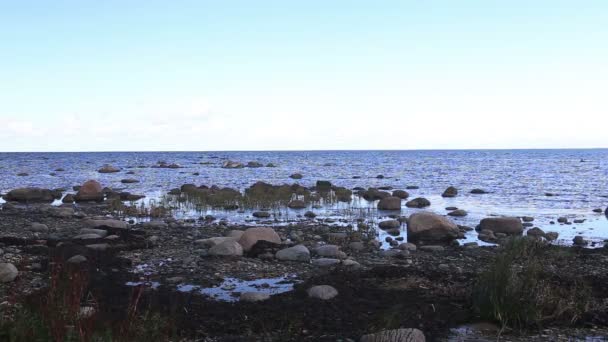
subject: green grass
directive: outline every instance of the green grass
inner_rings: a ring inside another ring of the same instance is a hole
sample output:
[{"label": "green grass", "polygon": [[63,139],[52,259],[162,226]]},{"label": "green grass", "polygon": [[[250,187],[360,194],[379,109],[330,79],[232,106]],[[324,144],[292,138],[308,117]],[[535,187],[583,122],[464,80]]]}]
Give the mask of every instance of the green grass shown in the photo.
[{"label": "green grass", "polygon": [[538,240],[522,237],[512,239],[505,244],[488,269],[481,274],[475,286],[473,293],[474,305],[482,319],[492,320],[501,324],[503,328],[523,329],[528,328],[541,328],[552,323],[573,324],[590,308],[590,290],[582,281],[575,279],[557,279],[546,270],[549,264],[557,258],[569,257],[567,254],[552,252],[551,247]]}]

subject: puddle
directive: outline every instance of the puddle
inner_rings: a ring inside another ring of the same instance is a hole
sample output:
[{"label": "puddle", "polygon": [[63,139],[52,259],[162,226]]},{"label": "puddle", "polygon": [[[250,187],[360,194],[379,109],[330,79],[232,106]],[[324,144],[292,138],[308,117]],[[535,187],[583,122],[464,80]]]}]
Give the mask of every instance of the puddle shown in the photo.
[{"label": "puddle", "polygon": [[226,278],[222,283],[217,286],[208,288],[202,288],[198,286],[190,284],[182,284],[178,285],[177,290],[181,292],[197,292],[219,301],[232,302],[238,301],[241,293],[248,292],[254,292],[274,295],[287,292],[292,291],[294,286],[298,282],[294,274],[281,277],[273,278],[266,278],[247,281],[236,278]]}]

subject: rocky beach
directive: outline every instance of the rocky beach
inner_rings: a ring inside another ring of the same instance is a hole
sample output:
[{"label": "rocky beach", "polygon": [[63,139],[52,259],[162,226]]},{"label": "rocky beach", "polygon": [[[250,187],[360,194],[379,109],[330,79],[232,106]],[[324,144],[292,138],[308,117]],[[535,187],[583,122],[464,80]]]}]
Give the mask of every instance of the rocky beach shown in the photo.
[{"label": "rocky beach", "polygon": [[[587,208],[535,216],[533,208],[522,215],[488,213],[477,217],[471,203],[484,202],[484,196],[501,190],[469,184],[450,185],[437,192],[382,174],[352,179],[370,186],[343,186],[341,179],[310,179],[306,172],[297,173],[276,161],[248,162],[214,159],[195,166],[161,162],[145,166],[122,167],[107,163],[89,167],[91,178],[64,188],[25,185],[5,190],[0,215],[0,288],[2,312],[2,337],[15,341],[73,338],[85,340],[252,341],[466,341],[591,340],[608,336],[608,250],[598,232],[587,236],[586,223],[601,227],[608,219],[608,207],[593,203]],[[263,169],[284,172],[285,182],[259,179],[243,187],[194,183],[202,173],[207,181],[217,172],[255,172]],[[164,172],[169,181],[181,169],[193,182],[158,187],[163,195],[138,187],[154,172]],[[66,173],[65,168],[54,167],[52,173]],[[21,328],[24,324],[37,327],[26,331]],[[554,198],[543,191],[538,198]]]}]

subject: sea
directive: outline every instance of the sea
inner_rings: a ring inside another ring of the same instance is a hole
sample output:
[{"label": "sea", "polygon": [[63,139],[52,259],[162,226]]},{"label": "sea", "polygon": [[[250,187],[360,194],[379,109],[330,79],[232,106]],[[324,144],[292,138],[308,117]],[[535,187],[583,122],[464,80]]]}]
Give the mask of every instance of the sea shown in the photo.
[{"label": "sea", "polygon": [[[103,186],[146,196],[142,204],[160,200],[169,190],[188,183],[211,186],[230,187],[243,190],[259,180],[273,184],[291,184],[296,182],[305,186],[313,186],[317,180],[328,180],[335,185],[349,188],[388,187],[400,190],[412,185],[419,188],[407,190],[411,197],[425,197],[431,201],[431,206],[424,209],[444,215],[447,207],[457,207],[468,212],[466,217],[450,218],[458,224],[475,227],[482,218],[495,215],[530,216],[535,217],[534,226],[547,231],[556,231],[561,235],[557,243],[571,244],[573,236],[581,235],[591,242],[591,247],[600,247],[608,237],[608,219],[604,213],[593,213],[594,208],[605,210],[608,205],[608,149],[548,149],[544,150],[422,150],[400,151],[306,151],[186,152],[0,153],[0,194],[21,187],[63,188],[72,193],[72,187],[90,179],[98,180]],[[324,208],[306,208],[318,212],[317,220],[345,222],[356,221],[358,211],[375,222],[386,219],[386,213],[375,210],[376,203],[358,199],[346,205],[334,204]],[[206,209],[204,213],[199,210],[184,210],[174,214],[180,218],[197,217],[210,214],[236,223],[257,224],[250,212],[240,212]],[[265,166],[257,168],[224,169],[221,165],[228,160],[246,163],[254,160]],[[297,221],[302,215],[302,211],[286,209],[285,215],[275,219],[275,224]],[[458,197],[444,198],[440,196],[448,186],[455,186],[459,191]],[[122,170],[117,173],[102,174],[96,171],[108,163]],[[153,167],[161,162],[180,165],[175,169]],[[475,231],[468,233],[464,242],[478,242]],[[403,206],[401,215],[408,215],[422,209],[411,209]],[[121,179],[136,178],[140,183],[122,184]],[[572,224],[557,224],[558,217],[567,217]],[[476,188],[486,190],[488,194],[478,195],[469,192]],[[301,172],[303,179],[293,180],[288,176]],[[385,237],[380,230],[379,237],[382,241]],[[276,167],[265,167],[270,163]]]}]

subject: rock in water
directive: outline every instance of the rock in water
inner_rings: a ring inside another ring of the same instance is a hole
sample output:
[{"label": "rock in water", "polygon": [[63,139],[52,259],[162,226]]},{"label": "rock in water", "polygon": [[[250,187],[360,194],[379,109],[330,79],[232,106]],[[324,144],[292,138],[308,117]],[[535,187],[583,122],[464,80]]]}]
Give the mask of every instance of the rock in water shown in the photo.
[{"label": "rock in water", "polygon": [[115,173],[120,172],[120,169],[116,168],[111,165],[107,164],[109,165],[105,165],[100,169],[97,171],[100,173]]},{"label": "rock in water", "polygon": [[82,185],[79,189],[77,193],[74,197],[75,202],[80,202],[95,201],[100,202],[104,200],[104,196],[103,189],[100,183],[94,180],[89,180]]},{"label": "rock in water", "polygon": [[316,190],[320,192],[328,192],[330,191],[332,186],[331,182],[327,181],[319,180],[316,183]]},{"label": "rock in water", "polygon": [[338,291],[333,287],[328,285],[320,285],[312,287],[307,291],[310,298],[313,298],[323,300],[328,300],[333,298],[337,296],[338,295]]},{"label": "rock in water", "polygon": [[303,245],[299,245],[281,250],[276,253],[276,258],[279,260],[287,261],[310,262],[310,253],[308,249]]},{"label": "rock in water", "polygon": [[458,193],[458,191],[455,187],[451,186],[450,186],[443,192],[442,197],[450,198],[452,197],[456,197]]},{"label": "rock in water", "polygon": [[407,225],[408,241],[429,241],[448,242],[457,238],[459,233],[458,226],[445,217],[429,212],[422,212],[411,215],[408,221]]},{"label": "rock in water", "polygon": [[379,228],[383,229],[383,230],[399,228],[401,225],[401,223],[399,221],[395,220],[387,220],[379,222]]},{"label": "rock in water", "polygon": [[457,209],[447,214],[450,216],[457,217],[463,217],[468,215],[467,211],[466,211],[462,209]]},{"label": "rock in water", "polygon": [[397,329],[393,330],[385,330],[372,334],[365,335],[361,337],[360,342],[426,342],[425,336],[421,330],[415,329]]},{"label": "rock in water", "polygon": [[401,198],[393,196],[392,196],[381,199],[378,204],[378,209],[381,210],[400,210],[401,208]]},{"label": "rock in water", "polygon": [[9,191],[3,198],[7,201],[13,201],[25,203],[36,203],[53,202],[55,198],[53,191],[46,189],[31,187],[27,188],[20,188]]},{"label": "rock in water", "polygon": [[17,269],[13,264],[9,263],[0,263],[0,282],[4,283],[11,282],[17,277],[19,273]]},{"label": "rock in water", "polygon": [[429,200],[425,198],[416,198],[412,200],[407,202],[406,205],[407,207],[412,208],[422,208],[430,206],[431,204]]},{"label": "rock in water", "polygon": [[409,193],[403,190],[394,190],[392,194],[393,197],[397,197],[401,199],[405,199],[409,197]]},{"label": "rock in water", "polygon": [[521,234],[523,231],[523,225],[520,219],[516,217],[493,217],[481,220],[480,225],[480,230],[488,230],[494,233],[515,234]]},{"label": "rock in water", "polygon": [[271,228],[267,227],[257,227],[255,228],[250,228],[246,230],[238,241],[239,244],[243,247],[244,251],[249,251],[258,241],[262,240],[270,242],[276,244],[280,244],[281,240],[277,233]]},{"label": "rock in water", "polygon": [[209,255],[216,256],[243,256],[243,248],[240,244],[233,240],[227,240],[209,249]]},{"label": "rock in water", "polygon": [[302,209],[306,207],[306,203],[302,200],[294,200],[288,203],[288,207],[292,209]]}]

